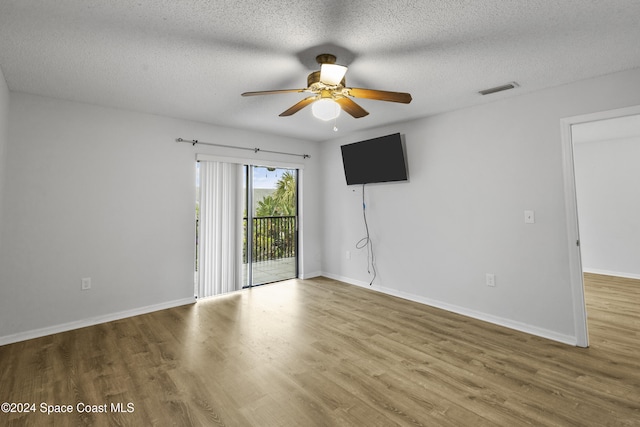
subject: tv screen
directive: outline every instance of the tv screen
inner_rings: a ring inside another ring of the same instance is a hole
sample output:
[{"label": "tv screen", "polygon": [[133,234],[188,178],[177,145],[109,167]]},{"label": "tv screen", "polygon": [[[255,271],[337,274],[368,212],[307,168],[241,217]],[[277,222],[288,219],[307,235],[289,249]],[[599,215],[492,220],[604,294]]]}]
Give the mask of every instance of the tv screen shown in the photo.
[{"label": "tv screen", "polygon": [[389,135],[341,146],[345,174],[347,185],[387,182],[408,180],[404,152],[400,133]]}]

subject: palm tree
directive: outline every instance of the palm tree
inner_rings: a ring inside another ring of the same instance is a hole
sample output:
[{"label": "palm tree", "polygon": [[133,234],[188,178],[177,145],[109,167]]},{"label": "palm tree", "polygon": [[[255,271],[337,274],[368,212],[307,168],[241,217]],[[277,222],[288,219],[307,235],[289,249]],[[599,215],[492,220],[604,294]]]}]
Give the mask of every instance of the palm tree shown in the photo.
[{"label": "palm tree", "polygon": [[296,216],[296,182],[294,174],[288,171],[286,171],[276,183],[276,189],[273,196],[279,211],[279,214],[285,216]]},{"label": "palm tree", "polygon": [[258,204],[256,208],[256,217],[280,216],[279,210],[279,206],[276,200],[270,195],[263,198]]}]

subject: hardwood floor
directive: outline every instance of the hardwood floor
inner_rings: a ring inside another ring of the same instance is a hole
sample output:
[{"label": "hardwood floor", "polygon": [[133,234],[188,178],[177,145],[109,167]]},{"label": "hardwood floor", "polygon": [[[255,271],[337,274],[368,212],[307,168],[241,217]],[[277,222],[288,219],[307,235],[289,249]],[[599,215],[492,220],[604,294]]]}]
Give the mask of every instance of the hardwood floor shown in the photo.
[{"label": "hardwood floor", "polygon": [[[640,426],[640,282],[587,275],[586,285],[591,347],[583,350],[324,278],[297,280],[259,287],[181,307],[0,347],[0,402],[33,403],[35,412],[0,414],[0,425],[127,425],[326,426]],[[71,405],[72,413],[40,413],[49,405]],[[79,412],[85,406],[105,413]]]}]

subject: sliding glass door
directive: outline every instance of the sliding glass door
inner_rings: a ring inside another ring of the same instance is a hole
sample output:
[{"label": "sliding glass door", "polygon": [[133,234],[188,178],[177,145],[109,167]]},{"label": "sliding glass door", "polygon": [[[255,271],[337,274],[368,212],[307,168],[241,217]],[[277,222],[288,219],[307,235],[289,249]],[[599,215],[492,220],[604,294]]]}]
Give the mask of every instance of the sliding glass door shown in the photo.
[{"label": "sliding glass door", "polygon": [[298,243],[297,190],[298,174],[296,169],[244,165],[243,189],[245,196],[243,215],[243,272],[242,283],[247,287],[298,277],[297,264]]}]

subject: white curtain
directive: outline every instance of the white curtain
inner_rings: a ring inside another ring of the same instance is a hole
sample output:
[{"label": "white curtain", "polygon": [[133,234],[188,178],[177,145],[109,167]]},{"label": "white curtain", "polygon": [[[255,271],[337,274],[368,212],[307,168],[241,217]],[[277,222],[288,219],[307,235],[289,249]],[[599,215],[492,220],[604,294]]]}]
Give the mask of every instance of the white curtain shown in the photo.
[{"label": "white curtain", "polygon": [[242,242],[242,164],[207,161],[200,161],[200,212],[198,256],[199,263],[198,270],[198,285],[197,294],[198,298],[202,298],[234,291],[242,288]]}]

